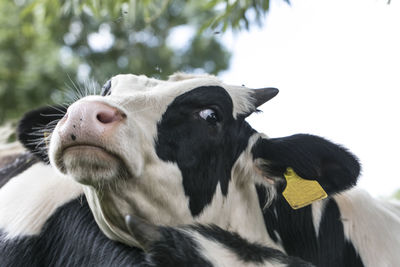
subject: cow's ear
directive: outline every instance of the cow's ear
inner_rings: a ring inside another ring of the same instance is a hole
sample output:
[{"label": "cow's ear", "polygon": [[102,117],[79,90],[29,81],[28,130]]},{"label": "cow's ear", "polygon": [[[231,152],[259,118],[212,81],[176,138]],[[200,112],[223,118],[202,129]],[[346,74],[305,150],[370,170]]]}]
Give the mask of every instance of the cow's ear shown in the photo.
[{"label": "cow's ear", "polygon": [[270,181],[281,181],[286,182],[285,177],[289,171],[292,174],[305,180],[316,180],[328,195],[334,193],[342,191],[355,185],[360,173],[360,165],[356,157],[343,147],[318,136],[303,134],[299,134],[287,137],[270,139],[261,138],[255,143],[252,149],[253,157],[258,167],[266,178]]},{"label": "cow's ear", "polygon": [[18,127],[18,138],[21,143],[31,152],[35,155],[41,160],[47,163],[48,161],[48,149],[49,137],[57,123],[65,114],[67,108],[63,106],[46,106],[27,112],[19,122]]},{"label": "cow's ear", "polygon": [[135,240],[136,240],[145,251],[149,250],[150,246],[155,242],[161,240],[162,236],[159,227],[148,222],[136,216],[132,215],[127,215],[125,218],[126,227]]}]

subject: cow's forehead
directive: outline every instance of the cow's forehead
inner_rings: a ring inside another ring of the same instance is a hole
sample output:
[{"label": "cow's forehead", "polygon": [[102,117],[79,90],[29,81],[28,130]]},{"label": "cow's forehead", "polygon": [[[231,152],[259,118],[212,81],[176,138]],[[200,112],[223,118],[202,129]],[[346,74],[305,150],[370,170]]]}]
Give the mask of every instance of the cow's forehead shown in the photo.
[{"label": "cow's forehead", "polygon": [[238,114],[245,113],[247,114],[255,109],[251,95],[251,90],[243,86],[236,86],[224,84],[214,76],[208,75],[188,75],[180,74],[172,76],[169,80],[159,80],[154,78],[150,78],[143,75],[122,74],[112,77],[111,82],[111,87],[112,95],[131,96],[145,94],[148,98],[153,96],[158,98],[164,96],[172,99],[191,90],[204,86],[216,86],[224,88],[231,98],[233,103],[233,113],[235,117]]}]

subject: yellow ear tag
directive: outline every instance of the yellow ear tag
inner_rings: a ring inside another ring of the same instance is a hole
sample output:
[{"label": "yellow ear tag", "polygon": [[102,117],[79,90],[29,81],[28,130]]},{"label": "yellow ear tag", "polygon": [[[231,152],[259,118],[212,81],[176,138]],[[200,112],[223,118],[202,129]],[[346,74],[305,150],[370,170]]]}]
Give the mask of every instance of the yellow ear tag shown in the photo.
[{"label": "yellow ear tag", "polygon": [[293,209],[298,209],[308,205],[315,201],[326,198],[327,194],[321,186],[316,180],[307,180],[300,177],[295,172],[292,168],[288,167],[284,175],[288,184],[282,193],[286,200]]}]

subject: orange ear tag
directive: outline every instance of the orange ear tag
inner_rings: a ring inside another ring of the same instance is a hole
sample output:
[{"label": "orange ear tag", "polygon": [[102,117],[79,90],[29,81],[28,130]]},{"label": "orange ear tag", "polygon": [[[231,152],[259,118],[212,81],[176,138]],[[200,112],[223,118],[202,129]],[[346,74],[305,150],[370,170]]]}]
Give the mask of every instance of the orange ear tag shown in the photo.
[{"label": "orange ear tag", "polygon": [[326,198],[328,195],[321,186],[316,180],[307,180],[302,178],[296,174],[294,170],[290,167],[288,167],[284,175],[287,181],[287,185],[282,194],[290,206],[294,209],[298,209],[306,206],[312,203],[312,202]]}]

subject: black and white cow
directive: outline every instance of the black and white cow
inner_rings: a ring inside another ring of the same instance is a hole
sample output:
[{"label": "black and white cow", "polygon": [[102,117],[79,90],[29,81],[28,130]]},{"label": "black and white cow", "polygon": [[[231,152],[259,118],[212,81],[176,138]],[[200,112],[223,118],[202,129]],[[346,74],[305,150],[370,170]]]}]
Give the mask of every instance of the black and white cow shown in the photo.
[{"label": "black and white cow", "polygon": [[[367,195],[356,190],[334,195],[355,185],[360,169],[357,160],[345,149],[319,137],[308,135],[296,135],[284,138],[269,139],[251,128],[244,119],[278,92],[274,89],[255,90],[223,84],[213,76],[190,76],[176,75],[166,82],[133,75],[117,75],[106,84],[101,96],[88,96],[71,105],[67,111],[57,108],[60,112],[47,108],[28,114],[20,125],[20,140],[43,160],[49,156],[52,167],[38,166],[38,171],[48,186],[55,182],[54,188],[64,188],[54,192],[54,205],[44,205],[49,196],[40,191],[47,186],[39,186],[38,195],[43,199],[34,201],[24,197],[23,202],[0,204],[0,225],[6,238],[12,239],[41,234],[49,216],[34,216],[43,220],[35,224],[23,208],[38,205],[33,210],[50,215],[57,207],[84,191],[95,220],[107,237],[131,245],[146,248],[125,222],[125,217],[130,214],[146,220],[151,224],[179,227],[166,229],[197,235],[212,237],[218,233],[214,228],[182,226],[196,224],[212,224],[233,239],[238,238],[261,244],[267,249],[278,250],[321,266],[391,266],[400,261],[395,249],[399,244],[399,219],[394,206],[377,204]],[[282,177],[289,166],[304,179],[316,180],[331,197],[298,210],[292,210],[281,195],[286,180]],[[54,132],[44,128],[42,142],[31,144],[31,128],[58,122]],[[11,214],[22,211],[14,222],[7,221],[2,214]],[[31,181],[20,182],[20,187],[30,188]],[[379,214],[379,218],[371,220],[371,214]],[[205,250],[213,246],[208,243],[201,248]],[[6,191],[4,199],[11,199]],[[53,173],[44,173],[42,167]],[[205,235],[205,229],[213,233]],[[72,180],[84,186],[78,186]]]},{"label": "black and white cow", "polygon": [[146,250],[146,255],[139,249],[110,240],[101,232],[95,221],[79,184],[65,178],[56,176],[51,167],[38,163],[30,167],[33,157],[23,154],[12,164],[2,170],[0,180],[12,178],[0,190],[0,266],[135,266],[261,266],[313,266],[295,257],[289,257],[280,251],[257,244],[248,242],[237,235],[214,226],[197,226],[193,225],[178,228],[164,227],[158,227],[142,221],[138,218],[129,218],[128,226],[141,241]]}]

